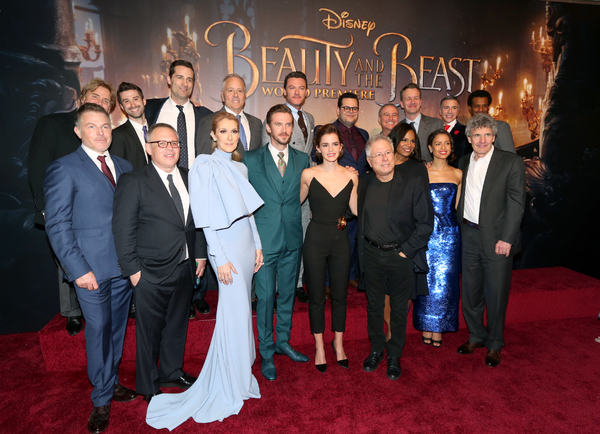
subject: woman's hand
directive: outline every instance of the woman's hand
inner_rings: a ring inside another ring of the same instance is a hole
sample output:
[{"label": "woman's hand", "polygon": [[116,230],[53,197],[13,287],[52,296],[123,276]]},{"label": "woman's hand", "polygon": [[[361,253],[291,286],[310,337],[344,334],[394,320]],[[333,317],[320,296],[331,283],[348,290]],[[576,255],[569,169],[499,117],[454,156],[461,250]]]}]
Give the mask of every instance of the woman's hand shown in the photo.
[{"label": "woman's hand", "polygon": [[261,248],[255,251],[255,260],[254,273],[256,273],[261,267],[264,263],[264,260]]},{"label": "woman's hand", "polygon": [[235,268],[231,262],[228,262],[224,265],[218,267],[217,272],[218,278],[220,282],[226,285],[233,283],[233,280],[231,272],[238,274]]}]

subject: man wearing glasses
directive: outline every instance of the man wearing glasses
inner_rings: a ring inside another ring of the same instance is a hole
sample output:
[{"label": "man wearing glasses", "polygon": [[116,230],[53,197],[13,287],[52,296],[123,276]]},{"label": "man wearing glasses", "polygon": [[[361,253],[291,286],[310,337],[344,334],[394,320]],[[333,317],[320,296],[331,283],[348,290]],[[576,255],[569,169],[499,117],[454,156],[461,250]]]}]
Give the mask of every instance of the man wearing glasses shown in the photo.
[{"label": "man wearing glasses", "polygon": [[151,157],[151,163],[120,178],[114,201],[113,230],[117,254],[122,274],[131,280],[136,300],[136,332],[137,346],[136,369],[136,389],[149,403],[153,396],[161,393],[160,387],[170,387],[189,388],[196,379],[182,370],[187,328],[188,311],[193,289],[192,281],[203,274],[206,263],[206,242],[202,230],[196,231],[190,209],[188,189],[188,170],[177,166],[180,154],[180,145],[177,133],[171,125],[158,123],[151,126],[147,135],[146,151]]},{"label": "man wearing glasses", "polygon": [[[384,348],[388,355],[387,377],[391,380],[396,380],[401,376],[400,358],[402,354],[406,333],[408,299],[415,284],[415,267],[426,273],[428,269],[425,254],[426,246],[433,229],[433,211],[428,186],[422,177],[399,170],[394,161],[394,152],[392,142],[387,136],[379,135],[370,138],[365,147],[368,162],[374,170],[360,177],[358,189],[358,252],[368,300],[367,309],[369,339],[371,343],[371,352],[364,362],[363,371],[370,372],[375,370],[384,357]],[[392,337],[387,343],[383,325],[385,291],[390,295]]]}]

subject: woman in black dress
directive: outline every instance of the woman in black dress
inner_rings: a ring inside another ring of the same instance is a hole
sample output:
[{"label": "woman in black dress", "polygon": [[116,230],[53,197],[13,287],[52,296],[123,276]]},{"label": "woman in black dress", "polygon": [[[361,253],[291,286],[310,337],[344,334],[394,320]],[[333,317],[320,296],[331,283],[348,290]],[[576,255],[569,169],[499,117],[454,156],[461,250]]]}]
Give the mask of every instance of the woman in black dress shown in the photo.
[{"label": "woman in black dress", "polygon": [[345,330],[346,302],[350,264],[350,249],[348,237],[345,231],[345,216],[348,209],[356,216],[358,176],[337,163],[343,155],[343,141],[340,133],[334,125],[328,123],[318,130],[315,139],[316,154],[318,165],[304,170],[301,177],[300,199],[303,203],[308,196],[312,215],[305,237],[303,252],[304,267],[308,282],[310,327],[315,339],[316,348],[315,365],[320,372],[324,373],[327,367],[324,346],[323,334],[325,327],[325,294],[326,278],[328,268],[331,292],[332,326],[335,335],[332,345],[337,358],[337,364],[348,369],[348,361],[343,348],[343,334]]}]

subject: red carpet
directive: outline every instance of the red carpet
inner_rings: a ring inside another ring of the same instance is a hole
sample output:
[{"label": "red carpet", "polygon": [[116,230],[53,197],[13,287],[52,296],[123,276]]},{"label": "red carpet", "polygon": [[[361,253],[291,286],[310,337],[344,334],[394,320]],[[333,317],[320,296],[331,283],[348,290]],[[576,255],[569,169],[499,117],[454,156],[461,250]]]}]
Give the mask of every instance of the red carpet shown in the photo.
[{"label": "red carpet", "polygon": [[[255,364],[254,372],[260,384],[262,399],[247,401],[239,415],[204,426],[189,420],[174,432],[240,432],[411,433],[419,432],[454,433],[600,433],[600,344],[593,341],[600,333],[600,323],[596,318],[599,308],[600,282],[569,270],[557,268],[514,272],[506,331],[507,346],[502,353],[502,364],[495,370],[484,366],[485,349],[470,356],[457,355],[456,348],[469,337],[464,326],[456,333],[445,334],[443,346],[439,350],[421,344],[419,336],[410,326],[403,358],[401,379],[393,383],[386,378],[384,363],[373,373],[362,372],[362,362],[369,352],[364,310],[365,294],[352,292],[349,297],[348,330],[345,346],[350,363],[349,371],[337,366],[331,348],[327,352],[329,367],[324,376],[314,368],[313,363],[299,364],[277,356],[278,380],[268,383],[260,374],[260,357]],[[64,320],[55,319],[40,333],[0,336],[2,366],[7,374],[0,390],[0,433],[59,432],[85,433],[91,407],[89,395],[91,389],[77,349],[84,336],[70,338],[64,331]],[[113,404],[109,433],[143,433],[155,431],[144,424],[146,404],[139,398],[131,403]],[[196,374],[201,368],[212,330],[212,321],[190,322],[185,370]],[[308,329],[306,306],[298,303],[294,320],[293,346],[313,357],[314,349]],[[131,388],[135,385],[134,348],[127,348],[120,372],[121,382]],[[62,359],[75,361],[75,368],[58,370],[53,364]],[[134,337],[130,328],[128,346]]]}]

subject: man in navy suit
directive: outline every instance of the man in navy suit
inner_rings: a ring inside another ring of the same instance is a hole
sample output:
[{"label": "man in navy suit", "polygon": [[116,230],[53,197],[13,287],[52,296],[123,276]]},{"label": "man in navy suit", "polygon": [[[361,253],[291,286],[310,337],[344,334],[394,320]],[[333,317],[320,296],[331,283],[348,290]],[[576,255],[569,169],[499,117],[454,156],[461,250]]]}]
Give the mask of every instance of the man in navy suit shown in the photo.
[{"label": "man in navy suit", "polygon": [[66,279],[73,282],[86,323],[85,334],[89,379],[93,387],[91,395],[93,410],[88,422],[88,430],[92,433],[100,433],[108,427],[112,400],[124,403],[138,397],[134,391],[121,385],[118,378],[118,368],[122,355],[129,303],[132,291],[128,280],[123,278],[118,263],[112,231],[113,199],[116,183],[122,173],[132,170],[131,164],[108,153],[112,132],[108,113],[100,105],[85,103],[77,110],[75,132],[83,143],[76,151],[49,164],[44,185],[46,231],[53,249],[62,267]]},{"label": "man in navy suit", "polygon": [[452,162],[448,162],[454,167],[458,167],[458,160],[463,156],[472,152],[472,148],[465,134],[465,125],[461,124],[457,119],[460,112],[460,104],[458,100],[455,96],[445,96],[440,103],[439,114],[444,124],[444,128],[452,136],[455,158]]},{"label": "man in navy suit", "polygon": [[[346,167],[351,167],[357,170],[360,176],[365,175],[369,167],[365,153],[365,145],[369,138],[367,131],[356,126],[359,116],[359,101],[357,95],[348,91],[338,97],[338,105],[336,111],[338,118],[333,124],[340,130],[344,143],[344,156],[339,160],[339,164]],[[358,264],[356,241],[356,235],[358,227],[357,219],[348,219],[347,226],[347,233],[349,238],[351,251],[351,264],[349,280],[349,285],[357,289],[359,281]],[[314,137],[321,126],[321,124],[314,129]],[[313,147],[313,160],[315,160],[314,151]]]}]

